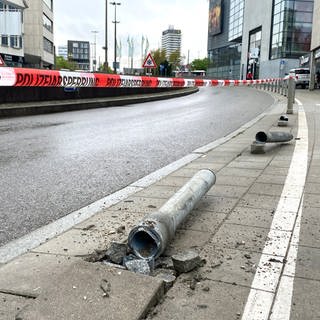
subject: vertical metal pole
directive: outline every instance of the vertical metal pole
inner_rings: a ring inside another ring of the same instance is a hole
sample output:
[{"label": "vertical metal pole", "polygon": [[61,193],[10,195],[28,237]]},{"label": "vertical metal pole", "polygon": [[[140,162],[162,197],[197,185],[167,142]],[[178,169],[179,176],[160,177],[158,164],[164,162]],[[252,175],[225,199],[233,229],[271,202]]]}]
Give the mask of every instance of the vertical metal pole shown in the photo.
[{"label": "vertical metal pole", "polygon": [[108,71],[108,0],[105,0],[105,71]]},{"label": "vertical metal pole", "polygon": [[310,91],[314,90],[315,86],[315,82],[316,66],[314,55],[314,51],[311,51],[310,56],[310,72],[309,89]]},{"label": "vertical metal pole", "polygon": [[293,78],[291,77],[289,78],[288,87],[287,104],[287,114],[293,114],[293,107],[295,92],[295,82]]}]

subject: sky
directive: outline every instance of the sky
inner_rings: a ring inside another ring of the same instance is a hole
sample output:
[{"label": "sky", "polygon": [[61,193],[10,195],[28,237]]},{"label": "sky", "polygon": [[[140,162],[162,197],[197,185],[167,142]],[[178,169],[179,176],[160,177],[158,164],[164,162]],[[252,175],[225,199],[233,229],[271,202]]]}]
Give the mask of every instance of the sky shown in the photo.
[{"label": "sky", "polygon": [[[118,43],[121,43],[121,69],[131,64],[128,58],[128,38],[133,39],[134,47],[134,67],[141,67],[142,62],[141,45],[142,37],[148,38],[149,46],[148,52],[160,48],[162,31],[168,29],[169,25],[173,25],[175,29],[180,29],[182,33],[182,53],[185,57],[186,64],[189,51],[189,61],[199,58],[201,59],[207,57],[207,41],[209,0],[160,0],[156,1],[148,0],[117,0],[122,3],[117,8],[117,21],[121,21],[117,26],[117,35]],[[89,41],[94,53],[94,45],[96,41],[96,52],[97,62],[104,63],[105,21],[105,7],[106,1],[100,0],[81,1],[77,0],[54,0],[54,26],[55,46],[66,45],[68,40],[74,40]],[[111,66],[114,59],[114,17],[114,6],[110,5],[108,0],[108,61]],[[144,56],[146,44],[145,40],[143,51]],[[98,31],[98,33],[91,32]]]}]

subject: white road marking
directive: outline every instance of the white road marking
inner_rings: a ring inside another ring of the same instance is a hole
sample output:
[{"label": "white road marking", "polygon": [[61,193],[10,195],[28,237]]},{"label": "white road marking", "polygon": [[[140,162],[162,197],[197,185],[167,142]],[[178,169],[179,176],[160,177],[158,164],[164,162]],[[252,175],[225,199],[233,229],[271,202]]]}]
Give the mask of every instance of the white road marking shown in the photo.
[{"label": "white road marking", "polygon": [[[296,257],[299,239],[301,212],[303,193],[307,171],[308,159],[308,130],[306,116],[301,102],[296,99],[299,106],[298,118],[299,122],[298,137],[290,166],[284,187],[276,210],[274,216],[265,246],[253,281],[251,290],[243,313],[242,320],[268,320],[270,314],[273,302],[276,296],[276,300],[272,311],[271,320],[290,319],[292,293],[295,270],[295,266],[294,262]],[[288,259],[288,266],[284,267],[284,258]],[[276,290],[280,280],[280,284],[277,292]],[[263,270],[263,276],[260,275]]]}]

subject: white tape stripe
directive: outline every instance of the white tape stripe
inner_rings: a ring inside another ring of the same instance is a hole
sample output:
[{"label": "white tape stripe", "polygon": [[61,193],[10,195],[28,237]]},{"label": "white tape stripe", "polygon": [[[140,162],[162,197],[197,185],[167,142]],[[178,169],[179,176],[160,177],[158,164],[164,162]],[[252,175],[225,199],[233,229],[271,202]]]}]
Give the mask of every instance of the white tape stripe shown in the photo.
[{"label": "white tape stripe", "polygon": [[[308,157],[308,131],[306,117],[301,103],[298,99],[299,109],[298,117],[299,121],[298,140],[297,140],[287,178],[271,225],[271,229],[268,235],[268,239],[266,243],[253,281],[251,290],[243,313],[242,320],[250,320],[255,319],[268,320],[272,304],[283,267],[283,263],[278,263],[280,267],[276,268],[271,261],[282,261],[288,252],[291,236],[293,243],[291,248],[291,255],[294,257],[298,242],[298,231],[296,230],[292,236],[295,221],[297,229],[300,224],[299,218],[296,218],[299,212],[307,171]],[[291,290],[292,295],[292,287],[284,290],[283,286],[288,284],[290,281],[285,277],[277,294],[277,298],[282,307],[275,307],[272,314],[274,320],[282,319],[281,317],[285,315],[285,319],[290,319],[291,299],[281,296],[291,294],[286,290]],[[264,305],[263,303],[267,290],[272,297],[270,304],[270,295]],[[294,275],[295,270],[288,267],[287,272]],[[269,263],[266,263],[266,255],[269,255]],[[261,270],[264,270],[264,276],[261,278]]]}]

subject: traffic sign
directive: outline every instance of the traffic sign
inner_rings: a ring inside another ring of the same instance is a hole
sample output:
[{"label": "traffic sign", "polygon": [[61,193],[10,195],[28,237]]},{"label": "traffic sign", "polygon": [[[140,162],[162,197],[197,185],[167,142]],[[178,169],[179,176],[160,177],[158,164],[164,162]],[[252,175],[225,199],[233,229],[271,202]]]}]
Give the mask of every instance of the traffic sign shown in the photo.
[{"label": "traffic sign", "polygon": [[144,68],[157,68],[157,65],[152,56],[151,53],[149,53],[146,58],[142,66]]},{"label": "traffic sign", "polygon": [[0,57],[0,66],[5,66],[5,64],[4,59],[3,61],[1,54]]}]

